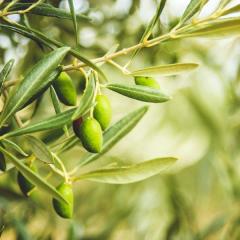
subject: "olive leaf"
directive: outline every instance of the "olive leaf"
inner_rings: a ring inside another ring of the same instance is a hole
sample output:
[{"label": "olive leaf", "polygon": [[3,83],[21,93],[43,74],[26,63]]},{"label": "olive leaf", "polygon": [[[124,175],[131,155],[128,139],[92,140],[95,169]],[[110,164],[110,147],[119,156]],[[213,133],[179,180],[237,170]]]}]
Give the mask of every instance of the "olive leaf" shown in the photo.
[{"label": "olive leaf", "polygon": [[58,155],[59,154],[71,149],[73,147],[78,143],[81,143],[78,137],[74,135],[70,137],[63,145],[58,151]]},{"label": "olive leaf", "polygon": [[37,187],[38,187],[46,192],[52,196],[60,201],[64,201],[64,202],[68,203],[65,199],[53,186],[48,183],[40,176],[35,172],[33,171],[18,159],[16,157],[0,146],[0,151],[4,153],[5,155],[9,157],[8,159],[12,162],[19,171],[30,181]]},{"label": "olive leaf", "polygon": [[181,74],[195,69],[200,65],[193,63],[178,63],[176,64],[161,65],[157,66],[149,67],[137,70],[134,71],[130,73],[130,75],[135,76],[169,76]]},{"label": "olive leaf", "polygon": [[238,4],[234,6],[223,11],[224,12],[220,15],[223,16],[229,14],[236,13],[240,12],[240,4]]},{"label": "olive leaf", "polygon": [[240,33],[239,28],[240,30],[240,18],[238,17],[234,17],[232,18],[228,18],[216,20],[209,21],[209,22],[204,24],[200,24],[197,26],[184,33],[179,35],[178,37],[194,37],[198,36],[209,37],[230,36],[235,35],[239,35]]},{"label": "olive leaf", "polygon": [[9,140],[10,139],[2,139],[2,143],[7,146],[13,149],[19,153],[23,156],[27,157],[28,155],[21,147],[14,142]]},{"label": "olive leaf", "polygon": [[85,173],[75,178],[75,180],[88,180],[98,182],[113,184],[127,184],[135,182],[141,181],[148,178],[160,173],[167,169],[175,163],[177,159],[172,157],[167,157],[165,158],[158,158],[140,163],[123,167],[115,168],[102,169]]},{"label": "olive leaf", "polygon": [[158,103],[165,102],[171,99],[170,98],[170,97],[164,94],[160,91],[155,89],[143,86],[137,85],[133,86],[129,86],[120,84],[109,84],[105,86],[107,87],[107,88],[120,94],[134,99],[146,102]]},{"label": "olive leaf", "polygon": [[[21,25],[21,24],[14,25],[6,24],[1,24],[0,22],[0,27],[16,32],[37,42],[38,43],[43,44],[47,46],[52,49],[56,47],[67,47],[67,46],[60,42],[47,36],[39,31],[30,27]],[[80,54],[78,50],[76,49],[70,48],[69,53],[84,63],[88,66],[97,71],[102,78],[107,82],[107,78],[101,69],[95,64]]]},{"label": "olive leaf", "polygon": [[94,98],[95,88],[96,88],[95,83],[94,73],[91,73],[87,82],[87,85],[83,95],[81,99],[80,98],[80,103],[72,117],[72,120],[74,120],[78,118],[84,113],[92,106]]},{"label": "olive leaf", "polygon": [[12,68],[14,63],[14,59],[12,59],[8,61],[4,66],[0,73],[0,95],[2,94],[3,86],[4,83]]},{"label": "olive leaf", "polygon": [[70,9],[72,17],[73,24],[74,28],[76,41],[76,45],[78,45],[79,41],[78,32],[78,27],[77,20],[75,12],[74,4],[73,0],[68,0],[68,2]]},{"label": "olive leaf", "polygon": [[[156,12],[147,26],[141,38],[140,43],[144,42],[143,41],[148,39],[148,38],[151,34],[154,27],[159,19],[160,16],[163,10],[166,3],[166,0],[160,0],[159,5],[158,3],[158,7],[156,11]],[[135,50],[132,55],[129,61],[130,63],[133,59],[137,54],[140,50],[140,48],[139,48]]]},{"label": "olive leaf", "polygon": [[15,89],[11,93],[5,105],[2,113],[0,119],[0,127],[15,113],[34,96],[39,92],[39,90],[43,89],[48,83],[46,79],[57,67],[69,50],[69,47],[62,47],[48,54],[44,57],[36,64],[34,66],[31,70]]},{"label": "olive leaf", "polygon": [[30,124],[25,127],[19,128],[8,133],[0,137],[1,138],[11,137],[16,136],[20,136],[20,135],[32,133],[47,130],[51,130],[63,127],[65,125],[70,123],[71,122],[71,118],[76,109],[77,108],[74,108],[55,115],[51,117],[36,123]]},{"label": "olive leaf", "polygon": [[210,0],[191,0],[183,14],[180,20],[179,25],[181,25],[188,21],[193,16]]},{"label": "olive leaf", "polygon": [[[43,16],[54,17],[62,19],[67,19],[71,20],[72,18],[71,14],[65,10],[64,9],[56,8],[49,4],[44,3],[40,4],[29,11],[30,14],[41,15]],[[24,10],[28,8],[33,4],[31,3],[15,3],[10,9],[11,11],[20,10]],[[88,21],[91,19],[85,15],[80,14],[76,14],[76,19],[79,21]]]},{"label": "olive leaf", "polygon": [[[60,101],[59,100],[56,92],[53,86],[51,86],[50,89],[50,93],[52,101],[55,111],[56,115],[57,114],[61,113]],[[68,134],[68,128],[66,124],[63,128],[64,131],[67,136],[68,136],[69,132]]]},{"label": "olive leaf", "polygon": [[53,163],[53,158],[51,153],[47,146],[39,139],[35,137],[30,135],[26,135],[25,138],[26,138],[28,142],[32,152],[36,157],[37,158],[41,161],[45,162],[46,163]]},{"label": "olive leaf", "polygon": [[118,142],[132,130],[137,124],[143,116],[144,116],[148,109],[148,106],[144,106],[128,114],[117,122],[105,131],[103,137],[103,144],[101,152],[96,154],[90,153],[79,162],[80,165],[85,165],[95,160],[105,153],[109,150]]}]

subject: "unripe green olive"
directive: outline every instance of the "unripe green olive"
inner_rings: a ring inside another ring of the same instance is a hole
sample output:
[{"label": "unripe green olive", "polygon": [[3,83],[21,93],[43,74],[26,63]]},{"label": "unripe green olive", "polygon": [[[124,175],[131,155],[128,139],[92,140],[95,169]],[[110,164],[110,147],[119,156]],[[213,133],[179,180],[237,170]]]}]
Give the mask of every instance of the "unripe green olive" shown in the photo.
[{"label": "unripe green olive", "polygon": [[135,84],[138,85],[146,86],[152,88],[156,89],[160,89],[160,85],[158,83],[155,79],[151,77],[137,76],[135,78]]},{"label": "unripe green olive", "polygon": [[111,121],[112,115],[112,111],[110,102],[107,96],[103,95],[98,95],[96,98],[96,106],[95,104],[93,115],[95,119],[99,122],[102,128],[102,130],[105,130],[109,125]]},{"label": "unripe green olive", "polygon": [[88,119],[84,120],[80,126],[80,127],[77,132],[77,135],[80,139],[82,143],[86,150],[93,153],[98,153],[101,151],[103,140],[102,134],[102,130],[100,125],[97,120],[96,120],[93,118],[86,118]]},{"label": "unripe green olive", "polygon": [[1,152],[0,153],[0,169],[1,171],[5,171],[6,169],[6,162],[4,154]]},{"label": "unripe green olive", "polygon": [[[29,192],[35,187],[28,179],[23,176],[21,172],[18,172],[17,177],[17,181],[20,189],[24,196],[25,195],[27,197],[29,196]],[[36,172],[36,168],[33,166],[29,167],[35,172]]]},{"label": "unripe green olive", "polygon": [[66,105],[71,106],[76,105],[77,97],[76,89],[75,88],[72,80],[68,74],[64,72],[62,72],[59,76],[58,78],[53,81],[53,86],[55,90],[60,101]]},{"label": "unripe green olive", "polygon": [[65,183],[63,182],[56,188],[59,192],[68,202],[68,203],[54,199],[52,201],[54,209],[55,210],[57,214],[63,218],[71,218],[73,213],[73,196],[72,185],[68,183]]}]

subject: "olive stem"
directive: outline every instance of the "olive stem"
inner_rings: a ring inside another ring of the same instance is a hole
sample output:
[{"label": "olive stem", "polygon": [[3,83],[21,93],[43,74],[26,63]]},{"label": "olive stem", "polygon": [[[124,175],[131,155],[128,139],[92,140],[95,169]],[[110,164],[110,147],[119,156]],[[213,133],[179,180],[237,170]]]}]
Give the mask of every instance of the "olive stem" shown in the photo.
[{"label": "olive stem", "polygon": [[62,170],[64,174],[65,181],[68,182],[69,180],[68,172],[67,172],[65,167],[61,160],[60,159],[55,153],[51,153],[52,155],[59,164],[62,169]]},{"label": "olive stem", "polygon": [[114,61],[112,60],[107,60],[107,62],[114,66],[118,69],[124,74],[127,74],[125,75],[132,73],[125,67],[123,67]]}]

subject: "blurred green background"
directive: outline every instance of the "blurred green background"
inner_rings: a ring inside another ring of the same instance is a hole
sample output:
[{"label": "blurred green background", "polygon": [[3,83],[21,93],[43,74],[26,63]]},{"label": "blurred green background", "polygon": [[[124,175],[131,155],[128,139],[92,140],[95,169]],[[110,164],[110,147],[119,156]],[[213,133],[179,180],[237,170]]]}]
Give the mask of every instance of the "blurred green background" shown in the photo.
[{"label": "blurred green background", "polygon": [[[133,131],[98,161],[85,167],[84,170],[115,164],[133,163],[161,156],[177,156],[179,160],[174,168],[167,174],[156,176],[142,182],[126,185],[113,185],[101,184],[84,181],[74,185],[75,203],[74,216],[73,220],[61,220],[52,210],[50,197],[37,190],[29,199],[23,198],[16,184],[16,171],[12,170],[6,174],[0,174],[0,223],[1,239],[27,239],[136,240],[158,240],[164,239],[186,240],[215,239],[234,240],[240,239],[240,209],[239,205],[240,191],[239,137],[240,131],[240,112],[238,108],[240,101],[240,38],[191,38],[167,42],[155,47],[142,50],[129,68],[134,69],[161,64],[181,62],[194,62],[201,65],[196,71],[178,76],[157,79],[163,90],[173,96],[172,100],[163,104],[152,104],[150,110]],[[75,0],[76,10],[93,18],[93,23],[79,22],[80,52],[90,58],[101,57],[115,44],[119,43],[119,49],[137,44],[148,22],[156,10],[156,0],[107,0],[101,1]],[[35,43],[17,34],[0,29],[0,67],[11,58],[15,58],[15,66],[10,79],[20,78],[47,50],[41,48]],[[75,42],[72,21],[32,15],[28,15],[30,24],[48,35],[73,46]],[[154,31],[155,36],[168,31],[176,23],[189,1],[185,0],[168,0],[159,24]],[[112,103],[114,122],[143,103],[106,91]],[[49,92],[46,92],[32,121],[45,118],[53,114],[54,110],[50,102]],[[125,76],[111,65],[106,64],[102,67],[111,82],[133,83],[133,79]],[[85,154],[83,149],[76,147],[71,150],[60,157],[69,168]],[[200,16],[204,16],[212,12],[218,4],[219,0],[210,0],[203,10]],[[67,1],[52,1],[53,5],[68,9]],[[27,120],[32,111],[33,105],[21,113],[22,118]],[[78,89],[80,80],[79,74],[72,72],[72,76]],[[129,56],[117,58],[117,62],[123,65],[127,62]],[[52,133],[40,134],[43,140],[48,141]],[[14,14],[13,19],[18,21],[19,16]],[[53,179],[56,183],[60,179]]]}]

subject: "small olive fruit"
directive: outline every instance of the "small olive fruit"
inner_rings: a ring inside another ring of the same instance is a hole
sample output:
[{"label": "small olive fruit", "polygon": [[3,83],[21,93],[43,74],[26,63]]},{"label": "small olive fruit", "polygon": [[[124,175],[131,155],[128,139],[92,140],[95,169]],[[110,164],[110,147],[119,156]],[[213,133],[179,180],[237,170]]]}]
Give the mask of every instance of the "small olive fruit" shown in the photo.
[{"label": "small olive fruit", "polygon": [[80,139],[83,145],[88,151],[93,153],[97,153],[101,151],[103,139],[102,134],[102,130],[100,125],[97,120],[96,120],[93,118],[86,118],[88,119],[84,120],[80,126],[79,130],[77,131],[77,135]]},{"label": "small olive fruit", "polygon": [[63,197],[68,203],[54,199],[52,201],[54,209],[58,215],[62,217],[63,218],[71,218],[73,213],[73,196],[72,185],[69,183],[62,182],[57,188],[56,188]]},{"label": "small olive fruit", "polygon": [[102,128],[102,130],[104,130],[109,126],[112,116],[112,111],[110,102],[107,96],[103,95],[98,95],[96,98],[96,105],[95,105],[93,114],[94,118],[98,121]]},{"label": "small olive fruit", "polygon": [[140,76],[136,76],[135,79],[135,84],[138,85],[146,86],[152,88],[156,89],[160,89],[160,85],[158,83],[154,78],[150,77]]},{"label": "small olive fruit", "polygon": [[[29,195],[29,193],[35,186],[26,178],[25,177],[21,172],[18,172],[17,177],[17,181],[20,189],[24,196],[25,195],[27,198]],[[35,172],[36,172],[36,168],[33,166],[29,167]]]},{"label": "small olive fruit", "polygon": [[4,154],[1,152],[0,153],[0,169],[1,171],[5,171],[6,169],[6,162]]},{"label": "small olive fruit", "polygon": [[64,72],[62,72],[59,76],[58,78],[53,81],[53,86],[56,92],[58,97],[61,102],[68,106],[71,106],[76,105],[77,97],[76,89],[75,88],[72,80],[68,74]]}]

